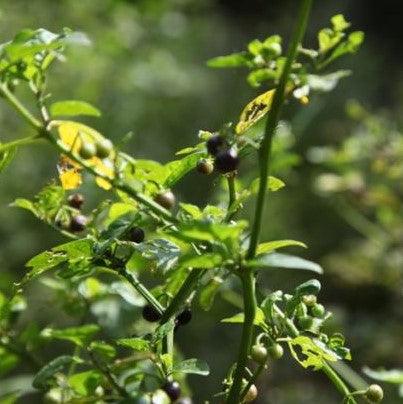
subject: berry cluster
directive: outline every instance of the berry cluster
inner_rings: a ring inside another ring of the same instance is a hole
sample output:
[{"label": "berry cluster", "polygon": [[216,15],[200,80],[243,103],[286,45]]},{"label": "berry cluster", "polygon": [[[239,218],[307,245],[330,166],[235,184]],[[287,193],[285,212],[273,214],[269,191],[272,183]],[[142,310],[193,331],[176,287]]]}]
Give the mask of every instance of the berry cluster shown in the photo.
[{"label": "berry cluster", "polygon": [[208,160],[204,159],[199,161],[197,168],[198,171],[203,174],[209,174],[213,172],[214,168],[218,171],[223,174],[235,171],[238,167],[240,162],[237,152],[233,147],[230,147],[226,139],[221,135],[217,134],[208,139],[206,143],[207,150],[210,155],[214,157],[214,165]]}]

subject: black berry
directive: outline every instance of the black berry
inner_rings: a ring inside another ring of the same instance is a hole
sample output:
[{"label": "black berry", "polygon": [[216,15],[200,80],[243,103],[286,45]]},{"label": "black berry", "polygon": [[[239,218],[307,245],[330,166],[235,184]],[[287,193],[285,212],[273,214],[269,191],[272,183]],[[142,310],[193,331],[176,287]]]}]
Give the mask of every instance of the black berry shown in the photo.
[{"label": "black berry", "polygon": [[179,325],[185,325],[189,323],[191,321],[192,317],[192,313],[190,309],[186,309],[180,313],[176,318],[176,323]]},{"label": "black berry", "polygon": [[134,227],[129,230],[129,240],[136,243],[140,243],[144,241],[145,237],[145,234],[143,230],[139,227]]},{"label": "black berry", "polygon": [[197,171],[202,174],[207,175],[211,174],[214,170],[214,166],[210,161],[203,159],[199,161],[197,165]]},{"label": "black berry", "polygon": [[112,142],[108,139],[103,139],[99,141],[95,144],[96,150],[96,156],[101,159],[107,158],[110,154],[112,152],[113,146]]},{"label": "black berry", "polygon": [[72,232],[80,232],[84,230],[88,222],[88,220],[86,216],[82,215],[77,215],[72,217],[70,222],[69,229]]},{"label": "black berry", "polygon": [[217,154],[214,163],[216,169],[222,173],[227,173],[235,170],[238,168],[240,161],[236,151],[233,149],[227,149],[229,150],[222,151]]},{"label": "black berry", "polygon": [[179,383],[176,381],[172,381],[165,383],[165,384],[162,388],[173,402],[175,401],[180,397],[181,393],[181,389]]},{"label": "black berry", "polygon": [[171,209],[175,206],[176,200],[175,195],[171,192],[173,191],[166,191],[156,195],[154,199],[157,203],[166,209]]},{"label": "black berry", "polygon": [[148,304],[143,307],[142,315],[145,320],[149,322],[156,322],[160,320],[161,319],[161,315],[154,307],[149,304]]},{"label": "black berry", "polygon": [[68,198],[68,202],[69,206],[74,207],[72,208],[80,209],[84,202],[84,198],[82,194],[76,193],[74,194],[69,196]]},{"label": "black berry", "polygon": [[208,153],[214,156],[215,156],[221,151],[228,147],[226,140],[220,135],[213,135],[206,143],[206,145]]}]

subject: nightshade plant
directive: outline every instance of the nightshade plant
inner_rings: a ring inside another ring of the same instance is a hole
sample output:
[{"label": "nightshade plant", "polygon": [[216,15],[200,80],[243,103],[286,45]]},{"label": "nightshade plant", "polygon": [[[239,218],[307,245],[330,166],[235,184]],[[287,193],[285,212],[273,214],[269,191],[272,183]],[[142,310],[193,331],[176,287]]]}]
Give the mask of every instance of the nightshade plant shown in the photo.
[{"label": "nightshade plant", "polygon": [[[0,95],[34,131],[33,135],[0,145],[0,169],[5,169],[19,147],[36,142],[47,142],[59,155],[58,169],[60,185],[53,182],[38,193],[35,200],[17,199],[12,205],[27,210],[65,236],[66,242],[40,254],[28,261],[26,274],[8,297],[1,295],[0,350],[2,373],[12,370],[22,358],[29,360],[35,372],[32,384],[48,401],[62,403],[120,402],[147,403],[189,403],[191,394],[184,379],[187,374],[209,375],[208,365],[201,359],[183,358],[174,343],[175,330],[192,321],[191,306],[197,302],[208,311],[223,282],[238,279],[242,286],[243,311],[221,321],[241,325],[242,333],[239,350],[215,399],[231,404],[252,401],[259,395],[255,383],[270,361],[282,359],[285,347],[302,367],[324,372],[340,392],[347,403],[355,403],[361,398],[375,402],[382,400],[382,390],[376,385],[354,389],[338,373],[337,361],[352,359],[341,334],[325,335],[321,326],[332,314],[316,300],[322,285],[317,279],[309,279],[293,290],[275,291],[257,300],[257,276],[259,271],[292,268],[321,274],[322,268],[313,262],[276,251],[287,246],[305,246],[302,242],[291,240],[260,241],[262,218],[267,193],[277,191],[285,185],[281,180],[270,175],[273,139],[276,133],[283,104],[294,99],[306,106],[313,91],[331,91],[347,71],[322,73],[335,59],[358,50],[364,36],[362,32],[347,33],[350,25],[341,14],[331,18],[331,27],[318,33],[319,49],[306,49],[302,44],[313,0],[302,0],[296,27],[286,54],[282,50],[282,39],[276,35],[249,43],[247,51],[212,59],[208,65],[219,68],[244,67],[249,70],[248,81],[254,87],[265,86],[266,90],[245,106],[236,125],[228,124],[213,132],[200,130],[198,144],[176,152],[178,159],[165,164],[131,157],[94,129],[81,123],[62,118],[83,115],[100,116],[98,109],[83,101],[51,101],[46,78],[53,63],[63,57],[67,45],[85,40],[84,35],[65,30],[60,35],[44,30],[25,30],[0,47]],[[24,288],[37,278],[53,290],[61,309],[78,319],[75,326],[64,328],[49,326],[43,329],[33,325],[21,330],[15,327],[19,312],[25,309]],[[174,186],[192,170],[209,175],[214,169],[227,182],[228,203],[201,207],[175,200]],[[129,335],[114,337],[105,307],[118,295],[121,310],[128,306],[140,308]],[[84,172],[94,176],[97,186],[109,191],[110,199],[104,201],[88,215],[83,214],[84,196],[75,193],[83,180]],[[242,161],[258,153],[259,176],[242,190],[237,179],[242,170]],[[59,340],[72,344],[71,351],[44,364],[41,354],[44,345]],[[38,114],[32,113],[15,95],[20,86],[29,87],[37,106]],[[238,218],[245,202],[257,194],[255,213],[250,224]],[[12,403],[18,399],[19,392],[2,397],[2,402]],[[263,133],[256,131],[256,123],[265,117],[267,122]],[[150,275],[161,282],[149,288]]]}]

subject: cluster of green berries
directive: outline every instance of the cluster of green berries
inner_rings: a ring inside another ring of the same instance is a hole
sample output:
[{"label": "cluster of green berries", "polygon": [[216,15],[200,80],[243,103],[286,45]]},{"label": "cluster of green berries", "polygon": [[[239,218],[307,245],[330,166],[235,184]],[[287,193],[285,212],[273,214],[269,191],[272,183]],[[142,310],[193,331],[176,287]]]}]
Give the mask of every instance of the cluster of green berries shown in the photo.
[{"label": "cluster of green berries", "polygon": [[214,165],[210,160],[204,159],[200,160],[197,166],[197,170],[201,173],[207,175],[212,173],[215,169],[221,173],[227,173],[235,171],[239,166],[240,160],[237,153],[235,149],[229,146],[225,138],[221,135],[217,134],[208,139],[206,143],[207,150],[210,155],[214,157]]},{"label": "cluster of green berries", "polygon": [[82,159],[87,160],[96,157],[103,159],[109,157],[113,149],[113,143],[108,139],[102,139],[94,143],[88,142],[83,142],[79,150],[79,154]]}]

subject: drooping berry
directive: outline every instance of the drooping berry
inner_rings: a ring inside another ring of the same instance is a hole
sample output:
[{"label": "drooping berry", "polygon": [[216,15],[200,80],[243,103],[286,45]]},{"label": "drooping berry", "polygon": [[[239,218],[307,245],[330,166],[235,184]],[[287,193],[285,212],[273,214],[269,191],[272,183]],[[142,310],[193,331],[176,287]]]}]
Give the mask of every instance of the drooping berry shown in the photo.
[{"label": "drooping berry", "polygon": [[86,216],[82,215],[77,215],[72,217],[70,222],[69,229],[72,232],[80,232],[84,230],[88,222],[88,220]]},{"label": "drooping berry", "polygon": [[215,156],[221,151],[225,150],[228,146],[228,145],[224,137],[220,135],[214,135],[209,139],[207,140],[206,145],[208,153],[214,156]]},{"label": "drooping berry", "polygon": [[222,173],[226,173],[231,172],[237,169],[239,165],[240,161],[236,151],[233,149],[230,149],[219,152],[216,156],[214,163],[215,168]]},{"label": "drooping berry", "polygon": [[160,320],[161,319],[161,315],[154,307],[149,304],[148,304],[143,307],[142,315],[145,320],[149,322],[156,322]]},{"label": "drooping berry", "polygon": [[251,354],[252,360],[256,362],[256,363],[263,364],[266,362],[268,356],[268,352],[266,348],[263,345],[259,344],[255,344],[257,345],[253,345],[251,349]]},{"label": "drooping berry", "polygon": [[101,140],[96,142],[95,146],[96,148],[96,156],[101,159],[107,158],[113,150],[113,146],[112,142],[108,139],[103,139]]},{"label": "drooping berry", "polygon": [[185,325],[189,323],[191,321],[192,317],[192,313],[190,309],[188,308],[187,308],[179,314],[176,318],[176,323],[179,325]]},{"label": "drooping berry", "polygon": [[300,327],[304,330],[308,330],[312,327],[313,323],[313,319],[311,316],[307,315],[303,316],[302,316],[298,319],[298,323]]},{"label": "drooping berry", "polygon": [[77,209],[81,209],[82,206],[84,202],[84,197],[83,195],[79,193],[76,193],[69,196],[67,201],[68,201],[69,206],[70,206]]},{"label": "drooping berry", "polygon": [[274,360],[278,360],[279,359],[283,356],[284,352],[284,350],[282,346],[280,344],[276,343],[268,347],[267,351],[269,356]]},{"label": "drooping berry", "polygon": [[171,209],[175,206],[176,200],[175,195],[171,192],[173,191],[168,190],[168,191],[163,192],[156,195],[154,199],[157,203],[166,209],[170,210]]},{"label": "drooping berry", "polygon": [[243,399],[245,403],[248,403],[253,401],[257,398],[258,394],[258,391],[255,385],[253,384],[252,384]]},{"label": "drooping berry", "polygon": [[382,401],[384,395],[383,390],[380,385],[375,384],[373,384],[369,386],[365,394],[366,398],[373,403],[378,403]]},{"label": "drooping berry", "polygon": [[85,142],[83,142],[79,150],[79,154],[81,158],[86,160],[89,159],[90,159],[95,156],[96,152],[96,148],[94,144],[93,143]]},{"label": "drooping berry", "polygon": [[199,161],[197,165],[197,171],[202,174],[207,175],[211,174],[214,170],[214,165],[209,161],[205,159],[203,159]]},{"label": "drooping berry", "polygon": [[145,237],[145,234],[143,230],[139,227],[134,227],[130,229],[129,232],[128,237],[129,235],[129,240],[136,243],[140,243],[144,241]]},{"label": "drooping berry", "polygon": [[173,402],[177,400],[180,397],[181,393],[181,389],[180,384],[176,381],[167,381],[162,388]]}]

